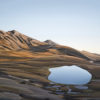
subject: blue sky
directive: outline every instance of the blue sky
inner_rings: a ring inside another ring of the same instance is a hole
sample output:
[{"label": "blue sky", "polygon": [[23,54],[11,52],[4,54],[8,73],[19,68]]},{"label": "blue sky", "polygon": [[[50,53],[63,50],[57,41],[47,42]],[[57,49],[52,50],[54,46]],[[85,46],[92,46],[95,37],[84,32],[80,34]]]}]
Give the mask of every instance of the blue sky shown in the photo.
[{"label": "blue sky", "polygon": [[16,30],[29,36],[37,39],[43,41],[49,39],[50,39],[58,43],[65,45],[70,46],[79,50],[84,50],[96,53],[100,53],[100,44],[99,46],[100,40],[100,0],[0,0],[0,29],[3,30],[7,31],[12,30]]}]

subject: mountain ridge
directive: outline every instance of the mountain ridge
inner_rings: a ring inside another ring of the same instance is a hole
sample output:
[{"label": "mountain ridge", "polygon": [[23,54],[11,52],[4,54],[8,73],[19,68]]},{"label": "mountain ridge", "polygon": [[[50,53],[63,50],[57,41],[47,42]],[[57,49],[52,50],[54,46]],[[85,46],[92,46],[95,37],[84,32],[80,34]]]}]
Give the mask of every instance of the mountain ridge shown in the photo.
[{"label": "mountain ridge", "polygon": [[[60,45],[56,43],[51,40],[47,40],[43,42],[40,41],[33,38],[27,36],[15,30],[9,31],[7,32],[0,30],[0,49],[3,50],[18,50],[16,51],[21,50],[27,50],[33,52],[48,52],[52,51],[52,53],[54,53],[59,52],[57,54],[61,55],[65,55],[77,57],[82,58],[88,60],[90,59],[79,51],[73,48],[66,46]],[[54,50],[55,52],[53,52]]]}]

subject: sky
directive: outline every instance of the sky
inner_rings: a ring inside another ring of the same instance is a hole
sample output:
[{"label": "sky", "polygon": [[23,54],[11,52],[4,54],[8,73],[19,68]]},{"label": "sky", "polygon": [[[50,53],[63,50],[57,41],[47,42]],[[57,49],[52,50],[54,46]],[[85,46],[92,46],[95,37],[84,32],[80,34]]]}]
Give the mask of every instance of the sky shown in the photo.
[{"label": "sky", "polygon": [[100,55],[100,44],[99,46],[100,40],[100,0],[0,0],[0,30],[8,31],[12,30],[16,30],[26,35],[34,38],[38,40],[43,41],[48,40],[46,39],[52,40],[60,44],[67,45],[65,46],[70,46],[74,48],[79,50],[83,50],[95,53],[99,53]]}]

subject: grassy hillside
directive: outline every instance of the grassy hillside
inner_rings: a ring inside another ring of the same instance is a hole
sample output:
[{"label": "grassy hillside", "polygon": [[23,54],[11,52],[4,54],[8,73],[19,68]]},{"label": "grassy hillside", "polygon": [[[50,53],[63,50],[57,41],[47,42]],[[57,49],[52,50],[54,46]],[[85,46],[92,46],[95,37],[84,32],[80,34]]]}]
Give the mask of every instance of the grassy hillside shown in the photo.
[{"label": "grassy hillside", "polygon": [[[58,55],[65,55],[77,57],[82,58],[88,60],[90,59],[83,54],[79,52],[80,51],[74,49],[70,47],[60,45],[50,40],[44,41],[46,42],[41,42],[35,39],[29,37],[23,34],[18,32],[19,31],[13,30],[12,31],[4,32],[5,31],[0,31],[0,46],[1,54],[2,56],[3,52],[7,54],[9,52],[10,55],[15,56],[13,55],[19,56],[23,56],[23,54],[24,52],[24,55],[29,56],[29,57],[33,55],[34,52],[34,54],[43,55],[55,55],[53,54]],[[18,52],[18,54],[15,53]]]}]

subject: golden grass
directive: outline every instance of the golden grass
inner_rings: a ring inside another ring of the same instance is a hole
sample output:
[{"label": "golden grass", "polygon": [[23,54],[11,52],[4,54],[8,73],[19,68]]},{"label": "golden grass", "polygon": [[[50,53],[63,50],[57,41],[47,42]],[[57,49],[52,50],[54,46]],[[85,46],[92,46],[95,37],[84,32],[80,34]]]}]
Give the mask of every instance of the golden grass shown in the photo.
[{"label": "golden grass", "polygon": [[50,82],[48,80],[41,76],[34,74],[27,73],[21,72],[10,72],[8,71],[7,73],[14,76],[25,78],[30,78],[37,79],[42,82]]},{"label": "golden grass", "polygon": [[[0,69],[4,72],[9,74],[12,75],[20,77],[31,78],[40,79],[38,80],[48,82],[47,77],[49,74],[48,68],[53,67],[57,67],[67,65],[77,65],[85,69],[86,69],[91,72],[92,70],[93,74],[94,72],[96,77],[96,74],[93,70],[96,66],[88,62],[88,61],[81,58],[65,55],[61,55],[53,54],[48,52],[42,53],[44,52],[40,53],[41,52],[37,53],[36,53],[28,51],[8,51],[6,52],[1,50],[0,63]],[[57,52],[51,50],[52,53]]]},{"label": "golden grass", "polygon": [[7,86],[1,85],[0,86],[0,91],[3,92],[3,91],[6,92],[4,91],[8,92],[21,93],[21,90],[20,90],[16,88]]}]

